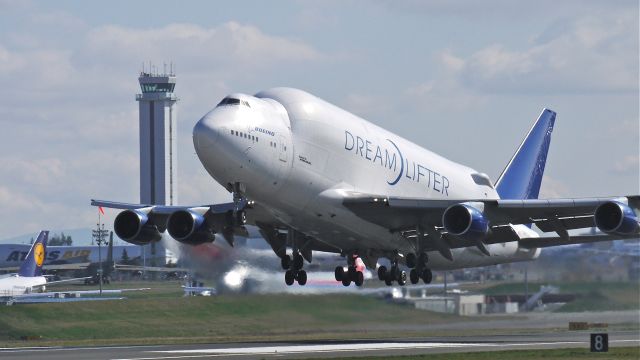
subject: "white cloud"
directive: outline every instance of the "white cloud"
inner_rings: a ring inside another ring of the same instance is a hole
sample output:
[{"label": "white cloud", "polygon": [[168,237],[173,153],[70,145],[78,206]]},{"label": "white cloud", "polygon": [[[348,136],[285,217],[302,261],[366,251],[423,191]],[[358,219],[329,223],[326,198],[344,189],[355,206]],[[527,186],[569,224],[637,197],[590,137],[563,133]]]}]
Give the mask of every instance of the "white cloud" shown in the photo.
[{"label": "white cloud", "polygon": [[0,82],[10,85],[11,91],[3,93],[3,105],[0,109],[0,123],[11,131],[0,132],[0,165],[3,169],[0,193],[0,216],[4,219],[0,237],[38,230],[43,227],[64,228],[87,226],[95,221],[95,210],[89,206],[89,200],[94,197],[125,201],[138,201],[138,110],[133,95],[139,91],[136,77],[142,61],[174,61],[177,65],[179,106],[179,154],[181,161],[179,168],[179,197],[182,202],[224,201],[229,196],[200,167],[190,141],[191,125],[233,87],[226,82],[253,78],[276,69],[285,70],[294,65],[322,61],[326,56],[302,41],[268,34],[254,26],[231,22],[208,27],[188,24],[171,24],[149,28],[140,28],[112,25],[91,28],[81,20],[63,11],[45,12],[32,8],[22,17],[29,21],[29,31],[13,31],[0,38]]},{"label": "white cloud", "polygon": [[521,50],[511,49],[503,44],[491,44],[477,51],[465,58],[453,55],[447,51],[441,55],[442,63],[449,69],[455,71],[455,75],[462,85],[478,92],[531,92],[556,93],[615,92],[638,92],[638,39],[637,35],[638,21],[637,15],[623,12],[615,12],[597,17],[589,16],[576,20],[554,36],[545,36],[542,43],[534,42],[528,48]]},{"label": "white cloud", "polygon": [[216,27],[207,28],[190,24],[172,24],[160,28],[140,29],[112,25],[94,29],[87,34],[88,57],[93,58],[100,56],[107,56],[112,59],[128,62],[133,58],[143,60],[179,57],[181,69],[187,68],[191,71],[210,70],[214,68],[213,64],[233,64],[237,66],[251,68],[264,68],[279,62],[291,63],[292,62],[317,60],[321,57],[320,53],[310,46],[299,41],[265,34],[255,27],[234,22],[229,22]]},{"label": "white cloud", "polygon": [[540,191],[539,198],[544,199],[565,198],[570,197],[569,194],[570,194],[569,187],[563,182],[550,176],[545,174],[542,179]]},{"label": "white cloud", "polygon": [[[623,157],[616,160],[613,164],[613,171],[619,174],[626,174],[640,176],[640,156],[636,154],[637,155],[627,155]],[[638,184],[639,189],[640,188],[640,184]]]}]

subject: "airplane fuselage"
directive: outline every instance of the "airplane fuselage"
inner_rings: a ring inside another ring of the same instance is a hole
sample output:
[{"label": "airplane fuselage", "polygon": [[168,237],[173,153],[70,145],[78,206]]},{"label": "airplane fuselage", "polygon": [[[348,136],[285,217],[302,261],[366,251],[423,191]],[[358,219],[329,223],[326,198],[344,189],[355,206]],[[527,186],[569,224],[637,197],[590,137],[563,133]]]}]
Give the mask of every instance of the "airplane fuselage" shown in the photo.
[{"label": "airplane fuselage", "polygon": [[[486,175],[442,157],[348,112],[300,90],[285,88],[276,88],[253,95],[233,94],[226,99],[239,99],[237,103],[219,105],[203,117],[194,128],[194,146],[203,166],[216,181],[229,189],[231,184],[238,182],[245,183],[247,197],[261,204],[281,222],[298,231],[340,249],[346,253],[366,248],[390,253],[394,251],[411,252],[411,245],[403,236],[361,219],[341,205],[341,193],[350,192],[434,199],[499,199],[498,194]],[[539,250],[520,249],[515,242],[488,245],[491,256],[486,256],[474,247],[454,249],[454,261],[449,261],[436,252],[429,253],[431,269],[450,269],[526,260],[538,257]],[[522,236],[537,236],[535,232],[524,226],[513,227]]]},{"label": "airplane fuselage", "polygon": [[47,282],[45,277],[43,276],[26,277],[15,275],[11,275],[0,279],[0,296],[12,296],[24,294],[32,292],[34,287],[38,287],[38,291],[43,290],[43,285]]}]

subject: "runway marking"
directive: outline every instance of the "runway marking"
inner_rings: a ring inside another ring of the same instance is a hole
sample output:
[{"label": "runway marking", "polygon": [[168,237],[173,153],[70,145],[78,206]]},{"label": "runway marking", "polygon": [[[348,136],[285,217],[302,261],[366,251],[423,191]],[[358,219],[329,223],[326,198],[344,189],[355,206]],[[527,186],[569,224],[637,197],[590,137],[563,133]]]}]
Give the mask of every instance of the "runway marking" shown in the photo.
[{"label": "runway marking", "polygon": [[326,345],[305,345],[283,346],[254,347],[246,348],[225,348],[174,350],[152,350],[147,352],[152,353],[167,354],[167,356],[144,357],[113,359],[116,360],[141,360],[193,358],[227,356],[258,355],[273,355],[307,353],[347,352],[366,351],[401,350],[437,348],[477,348],[488,347],[521,346],[560,345],[588,344],[584,341],[567,341],[565,342],[512,343],[364,343],[348,344]]}]

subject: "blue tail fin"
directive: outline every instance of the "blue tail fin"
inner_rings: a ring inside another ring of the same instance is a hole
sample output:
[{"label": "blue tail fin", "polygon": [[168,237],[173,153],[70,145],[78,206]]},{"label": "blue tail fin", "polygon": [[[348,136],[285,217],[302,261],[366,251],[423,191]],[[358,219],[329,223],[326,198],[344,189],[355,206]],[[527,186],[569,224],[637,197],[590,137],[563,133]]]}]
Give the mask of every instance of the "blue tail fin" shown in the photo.
[{"label": "blue tail fin", "polygon": [[47,243],[49,231],[42,230],[39,234],[32,246],[27,256],[21,265],[18,274],[25,277],[33,277],[42,275],[42,266],[44,262]]},{"label": "blue tail fin", "polygon": [[495,185],[497,191],[502,199],[537,199],[539,194],[543,173],[545,168],[546,160],[556,116],[555,112],[545,108],[498,179]]}]

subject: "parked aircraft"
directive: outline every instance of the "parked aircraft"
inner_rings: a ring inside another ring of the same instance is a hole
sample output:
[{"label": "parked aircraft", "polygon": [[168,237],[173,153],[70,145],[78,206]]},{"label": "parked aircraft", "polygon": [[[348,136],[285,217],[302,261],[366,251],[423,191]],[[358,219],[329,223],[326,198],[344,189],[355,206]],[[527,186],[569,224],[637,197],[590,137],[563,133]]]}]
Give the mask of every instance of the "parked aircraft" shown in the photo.
[{"label": "parked aircraft", "polygon": [[83,280],[84,278],[71,279],[56,281],[47,281],[47,277],[43,276],[42,268],[44,261],[49,231],[41,231],[31,247],[29,252],[19,269],[18,273],[5,276],[0,279],[0,297],[14,297],[37,292],[43,293],[46,285],[58,284],[65,282]]},{"label": "parked aircraft", "polygon": [[[391,266],[378,266],[378,277],[387,284],[405,284],[408,275],[398,265],[404,262],[410,270],[409,278],[412,283],[432,281],[432,271],[490,265],[536,259],[543,247],[634,237],[640,232],[637,212],[640,205],[640,196],[568,199],[538,199],[539,192],[556,115],[552,110],[544,109],[495,183],[485,174],[442,157],[344,110],[303,91],[289,88],[274,88],[254,95],[230,94],[198,121],[193,130],[193,140],[196,153],[207,172],[233,195],[233,203],[192,206],[167,206],[148,204],[132,204],[93,200],[92,205],[124,210],[115,217],[114,229],[120,238],[137,245],[158,241],[165,231],[178,242],[193,245],[214,241],[216,232],[233,244],[235,234],[247,234],[247,225],[255,225],[280,259],[287,284],[306,284],[307,278],[303,260],[311,262],[313,251],[335,252],[345,256],[349,268],[336,267],[335,278],[345,284],[363,285],[363,273],[355,268],[358,257],[370,268],[375,268],[379,258],[388,258]],[[606,234],[593,236],[570,236],[568,230],[594,226]],[[543,232],[556,232],[555,236],[541,237],[531,229],[533,223]]]}]

